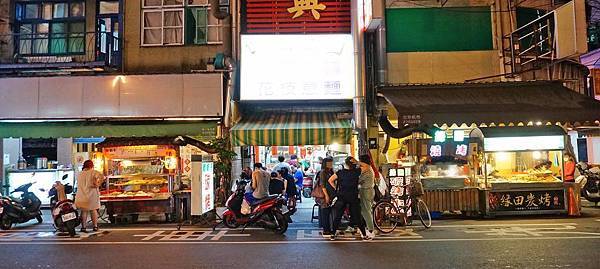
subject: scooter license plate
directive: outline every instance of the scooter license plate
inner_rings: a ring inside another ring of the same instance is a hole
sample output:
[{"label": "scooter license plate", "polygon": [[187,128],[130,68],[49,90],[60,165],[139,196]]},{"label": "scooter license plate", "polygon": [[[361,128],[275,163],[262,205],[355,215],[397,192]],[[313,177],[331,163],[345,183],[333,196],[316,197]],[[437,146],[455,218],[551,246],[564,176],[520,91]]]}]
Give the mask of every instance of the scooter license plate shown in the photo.
[{"label": "scooter license plate", "polygon": [[70,212],[72,213],[68,213],[61,216],[63,222],[66,222],[72,220],[76,218],[76,213],[74,212]]}]

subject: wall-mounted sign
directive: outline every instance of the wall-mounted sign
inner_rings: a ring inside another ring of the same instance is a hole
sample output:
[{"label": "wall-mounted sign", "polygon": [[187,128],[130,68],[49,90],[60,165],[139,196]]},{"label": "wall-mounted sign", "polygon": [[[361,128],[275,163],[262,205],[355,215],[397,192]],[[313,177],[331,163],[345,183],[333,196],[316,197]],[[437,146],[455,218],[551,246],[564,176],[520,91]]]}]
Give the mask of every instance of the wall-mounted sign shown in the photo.
[{"label": "wall-mounted sign", "polygon": [[245,0],[241,2],[243,11],[241,15],[241,34],[320,34],[341,33],[350,34],[351,30],[351,0]]},{"label": "wall-mounted sign", "polygon": [[294,0],[294,6],[289,8],[288,7],[288,12],[291,13],[295,13],[292,18],[294,19],[303,15],[305,10],[306,11],[310,11],[315,20],[319,20],[320,19],[320,15],[319,10],[325,10],[326,6],[323,4],[318,2],[318,0]]},{"label": "wall-mounted sign", "polygon": [[349,99],[353,97],[355,81],[354,72],[353,44],[351,35],[341,34],[325,34],[321,35],[242,35],[241,58],[241,100],[336,100]]}]

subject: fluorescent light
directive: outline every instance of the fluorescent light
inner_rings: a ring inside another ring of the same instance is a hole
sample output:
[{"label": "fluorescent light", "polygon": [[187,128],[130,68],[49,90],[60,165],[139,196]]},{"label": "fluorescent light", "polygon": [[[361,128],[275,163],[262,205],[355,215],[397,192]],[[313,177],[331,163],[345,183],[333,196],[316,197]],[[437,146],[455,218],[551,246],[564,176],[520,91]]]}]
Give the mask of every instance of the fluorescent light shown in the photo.
[{"label": "fluorescent light", "polygon": [[527,137],[502,137],[484,138],[484,149],[486,152],[505,151],[524,151],[547,150],[561,150],[565,148],[563,136],[529,136]]}]

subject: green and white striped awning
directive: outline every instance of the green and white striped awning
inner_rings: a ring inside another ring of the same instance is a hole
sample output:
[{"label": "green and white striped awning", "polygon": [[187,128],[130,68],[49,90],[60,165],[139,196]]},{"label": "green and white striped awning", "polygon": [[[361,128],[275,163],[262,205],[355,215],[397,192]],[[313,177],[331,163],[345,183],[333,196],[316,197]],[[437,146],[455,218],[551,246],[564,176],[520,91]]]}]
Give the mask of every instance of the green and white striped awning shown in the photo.
[{"label": "green and white striped awning", "polygon": [[234,146],[244,146],[248,145],[261,146],[280,146],[303,145],[326,145],[335,143],[344,144],[349,144],[351,140],[352,129],[350,121],[345,119],[339,119],[332,113],[297,113],[293,114],[266,114],[258,116],[251,116],[244,119],[232,128],[231,133],[232,142]]}]

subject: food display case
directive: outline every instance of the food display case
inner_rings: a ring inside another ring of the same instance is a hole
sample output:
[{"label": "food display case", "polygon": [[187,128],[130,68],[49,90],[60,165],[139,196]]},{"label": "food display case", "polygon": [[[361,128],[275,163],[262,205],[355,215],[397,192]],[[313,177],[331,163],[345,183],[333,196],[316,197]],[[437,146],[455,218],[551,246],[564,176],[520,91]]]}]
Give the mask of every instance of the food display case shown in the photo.
[{"label": "food display case", "polygon": [[482,175],[479,179],[480,183],[486,187],[486,211],[488,215],[517,215],[567,213],[568,203],[566,185],[561,181],[564,177],[563,158],[566,142],[566,134],[560,126],[543,126],[541,127],[497,127],[479,128],[472,131],[471,136],[479,138],[482,142]]},{"label": "food display case", "polygon": [[114,222],[116,216],[131,216],[134,222],[140,214],[148,214],[152,215],[165,214],[168,221],[173,210],[173,204],[172,193],[175,180],[180,174],[178,152],[180,146],[168,144],[169,140],[158,140],[153,142],[147,141],[146,145],[128,145],[129,139],[124,138],[122,141],[116,138],[110,138],[97,145],[102,149],[101,154],[95,154],[103,159],[103,170],[106,176],[106,181],[100,187],[101,201],[105,206],[110,221]]}]

